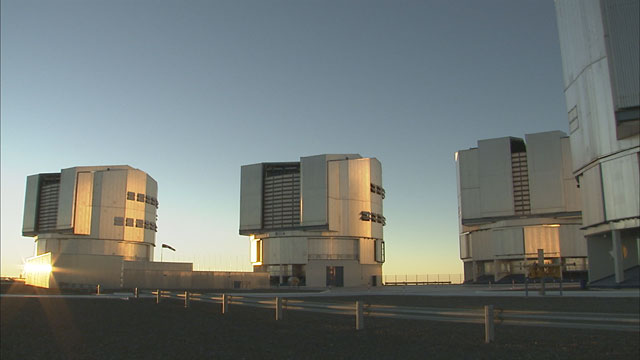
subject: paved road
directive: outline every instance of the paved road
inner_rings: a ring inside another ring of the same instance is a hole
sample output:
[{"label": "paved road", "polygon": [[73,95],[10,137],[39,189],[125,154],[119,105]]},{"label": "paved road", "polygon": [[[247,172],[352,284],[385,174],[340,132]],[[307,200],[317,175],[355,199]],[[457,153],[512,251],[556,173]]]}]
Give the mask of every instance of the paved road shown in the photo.
[{"label": "paved road", "polygon": [[[301,297],[326,297],[372,295],[391,295],[434,296],[463,296],[520,297],[541,297],[536,288],[529,287],[528,295],[525,295],[524,286],[518,283],[513,289],[511,285],[434,285],[412,286],[386,286],[367,288],[344,288],[320,289],[316,292],[305,291],[301,292],[294,291],[288,292],[271,292],[267,291],[258,293],[235,292],[231,290],[224,293],[247,297],[273,297],[277,296],[290,298]],[[589,297],[636,298],[640,297],[640,289],[602,289],[580,290],[576,285],[570,285],[569,287],[565,286],[562,297]],[[124,292],[120,293],[116,292],[112,294],[62,295],[36,295],[0,294],[0,297],[39,297],[62,298],[78,298],[127,299],[133,296],[133,293]],[[559,297],[560,293],[556,283],[552,289],[547,288],[545,297]],[[152,297],[154,296],[141,292],[140,297]]]}]

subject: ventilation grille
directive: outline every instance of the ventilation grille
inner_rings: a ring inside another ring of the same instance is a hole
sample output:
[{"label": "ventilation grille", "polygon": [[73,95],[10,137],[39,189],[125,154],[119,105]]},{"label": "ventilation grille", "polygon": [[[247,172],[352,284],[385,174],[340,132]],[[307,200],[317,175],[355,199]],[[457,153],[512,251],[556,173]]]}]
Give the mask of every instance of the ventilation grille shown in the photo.
[{"label": "ventilation grille", "polygon": [[53,175],[43,178],[42,181],[39,194],[38,207],[38,231],[42,232],[55,230],[57,221],[58,200],[60,181],[59,173],[57,176]]},{"label": "ventilation grille", "polygon": [[514,199],[515,214],[530,214],[530,203],[529,184],[526,152],[515,152],[511,154],[512,160],[513,195]]},{"label": "ventilation grille", "polygon": [[282,165],[269,165],[265,166],[263,190],[263,228],[267,229],[288,228],[300,225],[300,169],[299,164],[284,164]]}]

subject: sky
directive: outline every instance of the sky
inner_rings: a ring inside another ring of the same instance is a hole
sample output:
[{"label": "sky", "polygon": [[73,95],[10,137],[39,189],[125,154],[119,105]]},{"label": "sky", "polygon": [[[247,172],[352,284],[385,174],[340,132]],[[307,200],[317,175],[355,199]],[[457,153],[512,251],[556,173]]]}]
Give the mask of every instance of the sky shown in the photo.
[{"label": "sky", "polygon": [[[248,237],[238,235],[241,165],[262,162],[299,161],[299,157],[325,153],[356,153],[381,160],[383,172],[386,258],[383,274],[462,274],[459,254],[455,151],[477,146],[477,140],[555,130],[567,131],[560,52],[553,0],[386,0],[303,1],[257,0],[159,0],[59,1],[5,0],[1,1],[1,96],[0,101],[1,275],[18,276],[24,259],[34,255],[34,239],[21,236],[26,176],[76,166],[127,164],[145,171],[159,183],[158,231],[155,244],[168,243],[177,250],[163,252],[164,261],[191,261],[198,270],[250,270]],[[161,254],[157,246],[154,260],[159,261]]]}]

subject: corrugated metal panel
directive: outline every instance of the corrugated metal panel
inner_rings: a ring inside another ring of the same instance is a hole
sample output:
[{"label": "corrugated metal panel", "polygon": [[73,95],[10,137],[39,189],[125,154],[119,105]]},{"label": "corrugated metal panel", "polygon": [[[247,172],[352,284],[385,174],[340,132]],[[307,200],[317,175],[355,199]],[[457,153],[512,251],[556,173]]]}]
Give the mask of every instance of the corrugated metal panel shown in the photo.
[{"label": "corrugated metal panel", "polygon": [[27,177],[23,218],[23,227],[22,231],[24,236],[29,236],[35,233],[37,222],[37,204],[39,189],[39,179],[40,175],[32,175]]},{"label": "corrugated metal panel", "polygon": [[50,288],[50,284],[52,267],[51,259],[52,261],[51,253],[47,253],[41,255],[29,258],[25,262],[25,266],[24,270],[25,276],[25,284],[45,288]]},{"label": "corrugated metal panel", "polygon": [[43,175],[40,184],[38,207],[38,223],[37,228],[39,232],[50,232],[56,230],[57,221],[58,205],[60,181],[60,174],[46,174],[48,175]]},{"label": "corrugated metal panel", "polygon": [[254,164],[241,167],[241,183],[240,206],[240,223],[239,227],[241,232],[244,230],[256,230],[262,228],[262,201],[263,197],[262,192],[262,164]]},{"label": "corrugated metal panel", "polygon": [[74,234],[89,235],[91,231],[92,202],[93,194],[93,173],[87,172],[82,172],[77,174],[77,187],[75,192],[76,196],[75,209],[74,230]]},{"label": "corrugated metal panel", "polygon": [[510,228],[493,230],[491,234],[493,251],[496,256],[501,257],[499,256],[516,255],[521,256],[524,252],[523,230],[520,226],[516,228]]},{"label": "corrugated metal panel", "polygon": [[580,178],[580,182],[583,208],[582,217],[584,226],[588,226],[601,223],[605,220],[601,174],[600,165],[597,165],[584,172]]},{"label": "corrugated metal panel", "polygon": [[527,153],[523,151],[524,152],[517,152],[511,153],[511,164],[513,184],[513,190],[514,208],[515,214],[530,214],[531,212],[530,196]]},{"label": "corrugated metal panel", "polygon": [[614,97],[614,105],[616,110],[623,108],[636,107],[640,105],[640,68],[640,2],[636,0],[601,0],[602,13],[604,32],[604,37],[607,48],[608,61],[611,73],[611,81]]},{"label": "corrugated metal panel", "polygon": [[263,185],[263,204],[262,221],[264,229],[274,229],[292,227],[296,226],[300,224],[300,168],[299,164],[266,164],[264,168]]},{"label": "corrugated metal panel", "polygon": [[537,253],[537,249],[544,249],[545,257],[560,257],[559,231],[559,227],[540,226],[524,227],[524,233],[525,251],[530,256]]},{"label": "corrugated metal panel", "polygon": [[600,164],[602,171],[602,186],[604,194],[604,200],[606,217],[608,221],[640,216],[640,184],[639,180],[640,174],[638,153],[634,153],[612,160],[604,161]]}]

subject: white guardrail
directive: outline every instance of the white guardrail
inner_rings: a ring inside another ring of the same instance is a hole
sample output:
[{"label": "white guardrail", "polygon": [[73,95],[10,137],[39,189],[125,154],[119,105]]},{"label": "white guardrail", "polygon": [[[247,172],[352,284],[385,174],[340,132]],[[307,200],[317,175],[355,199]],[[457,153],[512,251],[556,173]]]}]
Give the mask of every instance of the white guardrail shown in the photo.
[{"label": "white guardrail", "polygon": [[[276,320],[283,320],[285,311],[301,311],[356,316],[356,330],[364,329],[364,317],[379,317],[399,319],[422,320],[485,324],[485,343],[493,342],[495,324],[508,325],[607,330],[640,332],[640,317],[639,313],[629,314],[537,311],[521,311],[497,309],[492,305],[487,305],[482,309],[444,308],[412,307],[368,304],[357,300],[355,304],[341,303],[314,302],[298,299],[290,299],[279,297],[263,297],[222,294],[205,294],[190,292],[176,292],[160,290],[139,292],[143,297],[156,297],[156,304],[165,298],[183,301],[185,309],[189,307],[190,301],[197,301],[214,303],[222,305],[222,314],[228,314],[232,305],[241,305],[262,308],[274,309]],[[134,293],[134,297],[138,297],[137,288]]]}]

